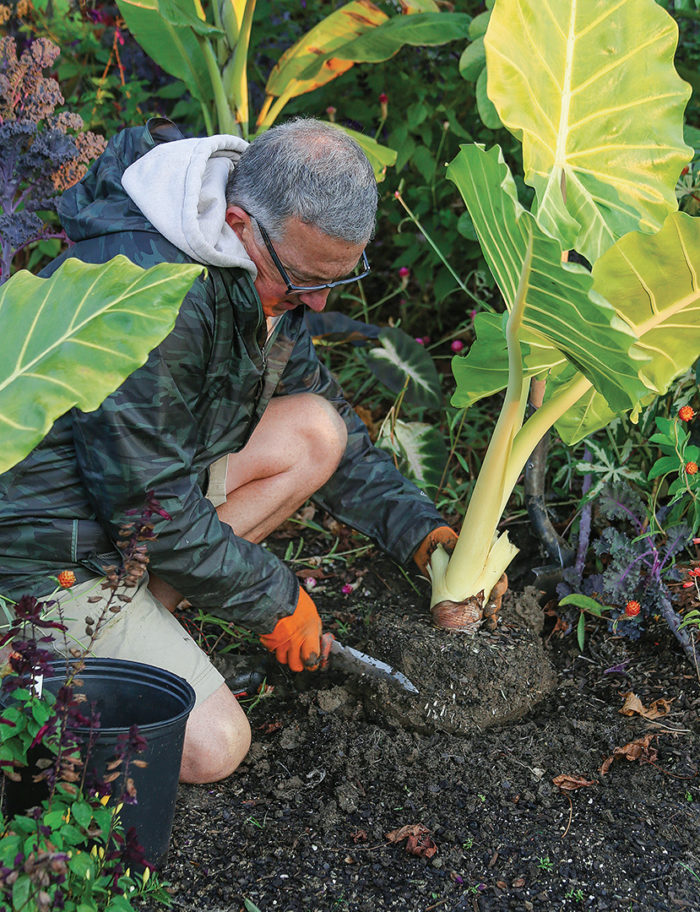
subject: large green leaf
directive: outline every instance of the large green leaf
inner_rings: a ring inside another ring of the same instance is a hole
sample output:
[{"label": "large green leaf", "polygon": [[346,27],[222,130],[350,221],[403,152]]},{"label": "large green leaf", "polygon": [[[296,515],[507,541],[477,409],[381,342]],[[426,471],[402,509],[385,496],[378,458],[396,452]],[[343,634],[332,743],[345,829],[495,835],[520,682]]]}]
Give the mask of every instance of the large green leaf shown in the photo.
[{"label": "large green leaf", "polygon": [[481,146],[463,146],[447,170],[448,177],[455,182],[465,201],[491,271],[510,311],[517,295],[524,295],[526,303],[523,318],[523,326],[560,351],[589,379],[615,410],[634,407],[643,389],[637,375],[638,361],[644,357],[633,349],[634,335],[606,300],[592,290],[592,276],[580,265],[562,262],[560,244],[541,229],[532,215],[519,204],[515,185],[498,146],[487,152]]},{"label": "large green leaf", "polygon": [[[450,404],[459,408],[467,408],[481,399],[495,394],[506,388],[508,381],[508,360],[507,343],[504,328],[504,315],[488,313],[476,314],[474,322],[476,337],[467,354],[453,357],[452,368],[457,387]],[[548,372],[554,367],[566,362],[565,357],[555,348],[538,335],[523,328],[520,335],[521,350],[525,377],[539,376]]]},{"label": "large green leaf", "polygon": [[376,445],[394,456],[397,466],[403,475],[411,480],[431,497],[434,496],[441,482],[448,455],[442,432],[437,426],[419,422],[406,422],[398,419],[391,423],[388,419],[384,424]]},{"label": "large green leaf", "polygon": [[208,73],[207,62],[196,34],[203,34],[213,29],[200,16],[201,6],[193,0],[180,0],[177,4],[172,0],[117,0],[117,4],[129,30],[149,56],[165,71],[182,80],[195,98],[208,105],[213,101],[213,90]]},{"label": "large green leaf", "polygon": [[[452,368],[457,387],[451,401],[452,406],[469,408],[474,402],[504,390],[508,381],[508,355],[502,315],[482,313],[475,318],[476,339],[466,356],[455,356],[452,360]],[[523,328],[520,337],[524,376],[547,379],[545,402],[564,393],[580,376],[580,372],[555,348],[533,333]],[[554,425],[562,440],[569,446],[607,425],[618,412],[612,410],[602,395],[592,386]]]},{"label": "large green leaf", "polygon": [[24,270],[15,274],[0,289],[0,335],[3,340],[3,357],[0,369],[0,438],[3,444],[0,456],[0,474],[19,462],[42,440],[56,418],[75,406],[91,412],[133,372],[172,329],[182,300],[203,267],[198,265],[161,264],[144,271],[121,255],[102,265],[88,265],[70,258],[48,279],[41,279]]},{"label": "large green leaf", "polygon": [[593,270],[594,288],[610,300],[638,338],[637,345],[650,359],[641,366],[640,373],[646,386],[657,393],[664,393],[675,379],[691,367],[700,353],[700,220],[678,211],[668,217],[662,229],[655,235],[627,234],[596,263]]},{"label": "large green leaf", "polygon": [[367,354],[369,367],[378,379],[394,392],[399,393],[405,388],[405,401],[416,406],[437,408],[441,406],[442,400],[439,377],[433,360],[429,353],[402,330],[395,328],[384,328],[379,335],[380,347],[372,348]]},{"label": "large green leaf", "polygon": [[505,125],[522,141],[526,181],[536,188],[540,224],[567,247],[579,250],[592,262],[619,237],[632,230],[655,231],[676,205],[674,190],[676,179],[690,152],[683,140],[683,111],[691,90],[678,76],[672,66],[678,31],[674,20],[653,0],[496,0],[485,39],[488,74],[488,93]]},{"label": "large green leaf", "polygon": [[[336,53],[366,31],[375,28],[388,20],[386,14],[368,0],[354,0],[329,15],[308,32],[283,54],[269,76],[265,89],[267,96],[284,96],[290,98],[303,94],[325,84],[353,66],[353,61],[346,58],[339,60]],[[311,68],[311,75],[304,74]]]}]

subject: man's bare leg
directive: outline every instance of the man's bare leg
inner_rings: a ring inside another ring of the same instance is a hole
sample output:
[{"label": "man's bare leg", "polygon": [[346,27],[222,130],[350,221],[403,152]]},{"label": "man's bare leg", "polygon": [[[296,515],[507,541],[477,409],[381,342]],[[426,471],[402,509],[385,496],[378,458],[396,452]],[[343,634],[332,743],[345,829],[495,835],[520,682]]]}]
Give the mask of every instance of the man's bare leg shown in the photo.
[{"label": "man's bare leg", "polygon": [[[237,535],[253,542],[260,542],[291,515],[332,476],[344,452],[347,441],[345,425],[331,404],[312,393],[273,399],[244,449],[229,457],[226,487],[227,501],[216,509],[220,519],[231,526]],[[201,783],[215,781],[232,773],[247,753],[251,736],[247,717],[225,684],[192,712],[187,724],[180,776],[181,781]],[[152,575],[149,588],[160,601],[172,610],[182,597],[164,581]]]}]

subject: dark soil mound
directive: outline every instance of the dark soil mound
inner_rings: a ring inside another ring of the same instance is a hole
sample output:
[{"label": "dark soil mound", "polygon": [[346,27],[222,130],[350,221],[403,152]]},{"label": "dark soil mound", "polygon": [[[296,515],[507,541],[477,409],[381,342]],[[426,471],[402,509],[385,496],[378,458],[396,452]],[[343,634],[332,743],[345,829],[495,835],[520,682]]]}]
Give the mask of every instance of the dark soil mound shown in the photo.
[{"label": "dark soil mound", "polygon": [[[268,680],[275,690],[250,710],[255,743],[240,770],[226,781],[207,787],[180,787],[171,851],[163,876],[170,881],[174,908],[196,912],[252,910],[263,912],[343,912],[500,910],[700,910],[700,865],[699,688],[696,674],[661,621],[636,642],[613,637],[600,625],[591,630],[582,656],[573,637],[549,637],[531,597],[504,605],[498,629],[470,638],[436,631],[429,627],[425,592],[418,593],[390,562],[372,558],[359,588],[350,596],[339,595],[343,578],[320,584],[313,594],[328,626],[344,641],[399,667],[422,691],[410,698],[394,687],[332,673],[294,676],[271,664]],[[630,690],[647,706],[661,697],[672,701],[669,713],[654,720],[619,713]],[[637,741],[638,759],[616,758],[604,776],[599,769],[615,750]],[[552,781],[563,774],[590,783],[566,792]]]}]

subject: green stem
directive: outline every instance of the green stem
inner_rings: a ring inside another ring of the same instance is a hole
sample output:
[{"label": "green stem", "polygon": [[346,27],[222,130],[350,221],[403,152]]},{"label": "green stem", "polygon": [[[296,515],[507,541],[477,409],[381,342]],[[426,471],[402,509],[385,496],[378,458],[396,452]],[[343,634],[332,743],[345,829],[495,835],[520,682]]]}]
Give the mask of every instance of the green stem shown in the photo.
[{"label": "green stem", "polygon": [[227,95],[232,98],[236,121],[240,124],[245,138],[249,136],[249,115],[247,65],[251,33],[256,3],[256,0],[249,0],[246,4],[237,41],[235,47],[231,66],[226,68],[224,76]]},{"label": "green stem", "polygon": [[449,263],[437,245],[423,227],[418,219],[406,203],[399,191],[395,191],[395,197],[403,207],[411,219],[457,283],[461,290],[470,298],[481,306],[486,308],[495,313],[494,308],[476,296],[465,284],[460,278]]},{"label": "green stem", "polygon": [[[186,51],[175,29],[163,19],[163,24],[170,40],[177,49],[181,58],[186,61],[189,69],[190,80],[185,82],[188,87],[195,86],[198,93],[198,98],[204,119],[207,135],[213,135],[213,124],[210,112],[204,99],[206,95],[206,86],[200,83],[201,77],[201,73],[196,70],[191,61],[191,56]],[[201,46],[202,39],[195,35],[198,39]],[[196,98],[197,93],[193,92]]]},{"label": "green stem", "polygon": [[215,54],[208,39],[198,35],[198,40],[207,65],[208,72],[214,96],[217,115],[219,132],[240,135],[240,131],[236,125],[227,100]]},{"label": "green stem", "polygon": [[484,570],[502,512],[504,497],[504,485],[514,440],[517,432],[521,427],[527,393],[522,362],[519,334],[526,305],[534,245],[534,234],[530,231],[517,291],[506,327],[506,337],[508,348],[509,376],[503,405],[472,494],[460,535],[447,569],[445,580],[449,591],[475,596],[474,584]]}]

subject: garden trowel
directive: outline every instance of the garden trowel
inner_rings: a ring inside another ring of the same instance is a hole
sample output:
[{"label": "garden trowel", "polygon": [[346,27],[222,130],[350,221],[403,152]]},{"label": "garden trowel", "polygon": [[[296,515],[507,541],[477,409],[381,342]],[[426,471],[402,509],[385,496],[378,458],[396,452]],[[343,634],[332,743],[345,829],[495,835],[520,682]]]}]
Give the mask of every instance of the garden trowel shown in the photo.
[{"label": "garden trowel", "polygon": [[[324,634],[321,653],[328,656],[328,666],[332,668],[355,674],[368,676],[388,681],[400,687],[410,693],[417,694],[419,691],[405,675],[388,664],[349,646],[345,646],[331,635]],[[330,639],[330,648],[327,644]]]}]

